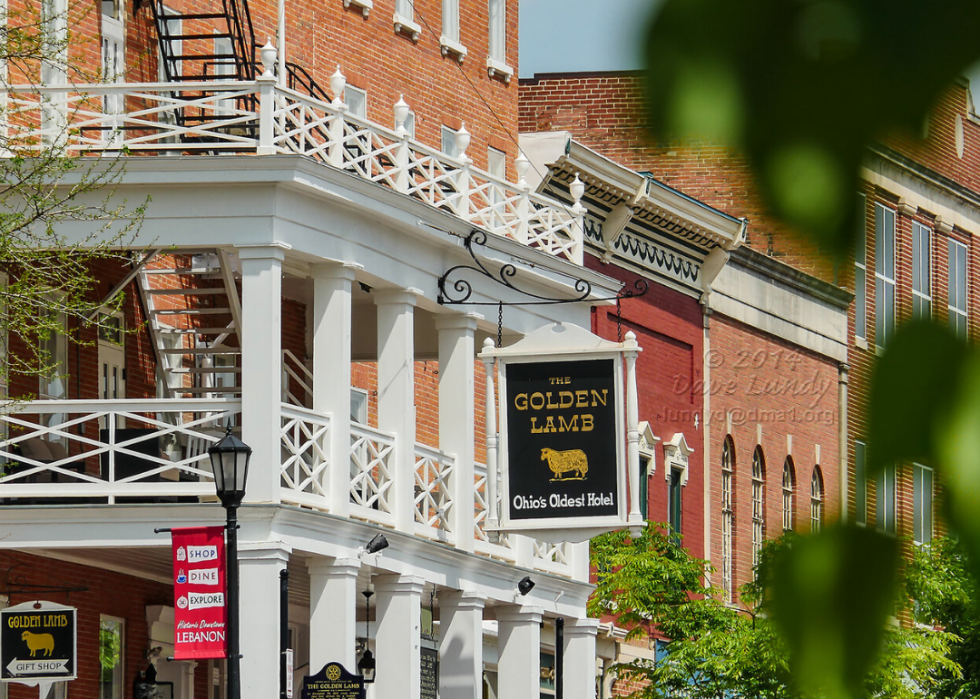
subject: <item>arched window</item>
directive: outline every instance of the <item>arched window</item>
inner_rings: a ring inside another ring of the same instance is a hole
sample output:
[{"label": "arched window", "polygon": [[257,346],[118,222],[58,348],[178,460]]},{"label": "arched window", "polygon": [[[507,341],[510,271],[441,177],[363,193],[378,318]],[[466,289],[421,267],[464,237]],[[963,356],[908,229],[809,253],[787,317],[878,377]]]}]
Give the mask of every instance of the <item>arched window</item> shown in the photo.
[{"label": "arched window", "polygon": [[823,481],[821,472],[819,466],[815,466],[813,472],[811,482],[811,532],[815,533],[821,531],[823,520]]},{"label": "arched window", "polygon": [[752,537],[753,567],[758,566],[764,537],[765,524],[764,515],[765,462],[761,444],[754,450],[752,465]]},{"label": "arched window", "polygon": [[734,445],[731,436],[726,436],[722,450],[722,571],[723,589],[726,602],[730,602],[732,598],[733,584],[733,536],[734,522],[732,496],[733,490],[735,455]]},{"label": "arched window", "polygon": [[784,462],[782,478],[782,522],[784,531],[791,531],[794,525],[793,506],[795,483],[795,470],[792,458],[788,456]]}]

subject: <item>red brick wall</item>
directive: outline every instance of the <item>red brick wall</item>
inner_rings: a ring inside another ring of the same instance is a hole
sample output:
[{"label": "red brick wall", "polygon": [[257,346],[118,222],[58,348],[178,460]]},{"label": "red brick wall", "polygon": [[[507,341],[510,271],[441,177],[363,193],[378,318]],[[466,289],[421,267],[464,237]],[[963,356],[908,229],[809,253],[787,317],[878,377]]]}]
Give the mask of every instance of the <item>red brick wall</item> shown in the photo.
[{"label": "red brick wall", "polygon": [[[710,318],[710,379],[705,389],[710,392],[711,453],[708,460],[712,484],[710,511],[712,536],[711,560],[718,570],[712,578],[715,585],[722,587],[722,481],[721,458],[724,440],[730,434],[735,446],[733,470],[733,591],[752,579],[752,459],[756,447],[761,445],[765,459],[764,516],[766,539],[783,534],[782,475],[786,456],[792,456],[795,473],[793,508],[794,529],[799,532],[811,531],[811,479],[815,466],[819,465],[824,483],[824,522],[835,520],[839,509],[839,467],[838,374],[837,363],[787,343],[717,313]],[[816,445],[820,447],[819,463],[816,454]]]},{"label": "red brick wall", "polygon": [[[703,557],[704,524],[703,437],[703,396],[694,386],[702,380],[703,326],[701,307],[695,299],[657,284],[651,284],[647,295],[622,302],[622,334],[633,331],[642,350],[636,364],[639,405],[639,421],[648,421],[654,434],[665,442],[681,431],[694,451],[689,458],[689,481],[682,491],[681,527],[685,545],[695,556]],[[656,472],[648,481],[648,518],[660,522],[668,521],[668,484],[665,479],[663,449],[661,442],[656,448]],[[593,332],[607,339],[618,341],[616,306],[593,307]],[[602,264],[597,257],[586,255],[586,266],[631,285],[639,276],[615,266]],[[672,376],[683,376],[688,383],[687,390],[673,391]]]}]

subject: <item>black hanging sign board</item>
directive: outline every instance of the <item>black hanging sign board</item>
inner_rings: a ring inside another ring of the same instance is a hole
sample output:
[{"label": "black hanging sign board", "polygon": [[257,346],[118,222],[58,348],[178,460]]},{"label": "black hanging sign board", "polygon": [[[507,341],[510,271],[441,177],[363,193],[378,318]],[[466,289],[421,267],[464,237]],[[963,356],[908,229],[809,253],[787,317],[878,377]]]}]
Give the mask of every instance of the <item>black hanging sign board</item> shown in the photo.
[{"label": "black hanging sign board", "polygon": [[420,661],[421,679],[421,688],[420,699],[437,699],[438,685],[438,650],[423,647],[420,649],[421,653]]},{"label": "black hanging sign board", "polygon": [[0,610],[0,679],[7,682],[35,683],[39,681],[62,681],[75,679],[77,650],[76,635],[76,608],[49,602],[29,602]]},{"label": "black hanging sign board", "polygon": [[366,693],[363,677],[348,672],[344,666],[339,663],[332,662],[325,665],[320,672],[314,675],[304,677],[304,684],[301,694],[301,699],[365,699]]}]

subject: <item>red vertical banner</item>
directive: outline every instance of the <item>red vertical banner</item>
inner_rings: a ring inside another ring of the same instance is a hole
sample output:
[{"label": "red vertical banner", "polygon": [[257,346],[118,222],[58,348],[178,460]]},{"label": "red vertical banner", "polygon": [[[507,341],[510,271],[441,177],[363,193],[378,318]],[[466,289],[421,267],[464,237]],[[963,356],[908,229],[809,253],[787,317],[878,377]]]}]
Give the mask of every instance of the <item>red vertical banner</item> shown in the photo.
[{"label": "red vertical banner", "polygon": [[223,526],[172,529],[172,545],[174,588],[174,659],[227,658],[226,562]]}]

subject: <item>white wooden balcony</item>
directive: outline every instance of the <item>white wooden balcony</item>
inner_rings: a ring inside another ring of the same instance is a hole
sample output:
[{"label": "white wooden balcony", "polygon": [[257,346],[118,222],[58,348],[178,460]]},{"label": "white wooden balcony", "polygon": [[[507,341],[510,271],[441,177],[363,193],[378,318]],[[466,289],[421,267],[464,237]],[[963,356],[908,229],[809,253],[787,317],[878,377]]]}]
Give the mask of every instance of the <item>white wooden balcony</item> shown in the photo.
[{"label": "white wooden balcony", "polygon": [[[513,163],[520,181],[511,184],[473,166],[466,152],[471,136],[462,129],[456,138],[457,158],[410,139],[402,121],[394,131],[352,115],[340,98],[328,103],[278,85],[269,74],[254,81],[84,84],[61,86],[13,86],[0,90],[0,122],[12,150],[28,153],[57,142],[71,154],[116,154],[137,155],[242,153],[255,155],[298,154],[421,201],[434,208],[452,213],[474,226],[581,265],[583,258],[582,206],[577,200],[572,207],[532,192],[524,177],[531,164],[522,156]],[[409,107],[395,108],[396,120]]]},{"label": "white wooden balcony", "polygon": [[[4,437],[0,441],[0,507],[145,504],[217,502],[207,449],[220,439],[229,425],[240,433],[241,400],[186,399],[30,401],[12,405],[0,417]],[[433,448],[413,443],[414,471],[406,473],[398,470],[394,457],[399,438],[375,428],[352,422],[347,436],[331,431],[331,416],[310,409],[281,404],[279,503],[335,514],[330,483],[346,482],[346,516],[487,556],[555,574],[572,576],[573,567],[566,545],[547,544],[511,534],[492,541],[482,528],[486,513],[486,467],[474,465],[474,500],[470,527],[456,530],[456,457]],[[413,493],[408,517],[402,517],[394,494],[401,479],[406,479]],[[349,459],[339,464],[331,463],[332,439],[349,443]],[[260,471],[267,467],[253,459],[250,478],[261,478]],[[340,469],[343,478],[334,479],[334,469]]]}]

